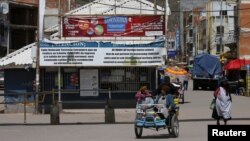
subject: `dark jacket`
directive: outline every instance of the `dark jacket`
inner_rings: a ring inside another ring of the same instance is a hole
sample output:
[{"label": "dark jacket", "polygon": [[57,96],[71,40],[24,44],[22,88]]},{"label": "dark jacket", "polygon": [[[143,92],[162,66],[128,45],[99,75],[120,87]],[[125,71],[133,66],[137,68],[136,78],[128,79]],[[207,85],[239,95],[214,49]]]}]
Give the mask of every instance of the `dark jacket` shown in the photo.
[{"label": "dark jacket", "polygon": [[169,76],[165,76],[164,79],[163,83],[158,86],[156,90],[155,95],[157,95],[161,94],[162,87],[165,85],[168,85],[170,88],[170,93],[174,95],[178,94],[178,90],[176,89],[172,83],[170,83],[170,77]]}]

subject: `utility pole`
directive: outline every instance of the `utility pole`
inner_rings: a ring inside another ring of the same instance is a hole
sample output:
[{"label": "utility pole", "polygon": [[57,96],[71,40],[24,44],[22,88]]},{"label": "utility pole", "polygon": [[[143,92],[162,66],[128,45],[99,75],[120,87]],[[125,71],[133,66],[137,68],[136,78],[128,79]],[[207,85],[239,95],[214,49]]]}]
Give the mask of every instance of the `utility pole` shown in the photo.
[{"label": "utility pole", "polygon": [[222,11],[223,7],[222,9],[223,1],[224,0],[221,0],[220,7],[220,54],[223,54],[224,51],[223,46],[223,38],[222,27],[223,23],[221,22],[223,22],[222,17],[223,12]]},{"label": "utility pole", "polygon": [[[57,104],[59,105],[59,109],[61,112],[62,108],[61,93],[61,68],[59,65],[58,70],[58,102]],[[58,3],[58,12],[59,16],[57,17],[59,17],[58,21],[59,27],[59,39],[61,39],[62,35],[61,29],[62,31],[61,26],[61,17],[62,19],[61,14],[62,14],[61,9],[61,0],[59,0]]]},{"label": "utility pole", "polygon": [[157,12],[157,2],[158,1],[154,0],[154,13],[156,16]]},{"label": "utility pole", "polygon": [[240,8],[241,0],[237,0],[236,13],[236,18],[237,16],[236,23],[236,28],[235,26],[236,31],[235,29],[236,33],[235,31],[236,37],[236,42],[237,46],[236,47],[237,57],[238,59],[240,57],[239,53],[240,55],[240,41],[239,43],[240,39],[239,41],[240,37],[240,33],[241,35],[240,31],[241,33],[240,28],[240,17],[239,19],[240,15],[240,9],[239,11]]},{"label": "utility pole", "polygon": [[[206,39],[207,37],[206,45],[208,54],[210,54],[211,48],[211,43],[210,45],[211,41],[210,42],[211,38],[211,12],[207,12],[206,17],[207,17],[207,21],[205,22],[207,22],[206,27],[206,29],[208,29],[206,32]],[[211,8],[211,0],[208,1],[207,9],[210,11],[211,10],[210,6]]]},{"label": "utility pole", "polygon": [[38,26],[37,35],[37,40],[36,57],[36,71],[35,80],[36,84],[35,82],[36,89],[35,102],[36,100],[35,109],[35,113],[38,114],[38,98],[40,83],[40,65],[39,60],[40,60],[39,56],[40,58],[39,52],[40,54],[40,40],[43,40],[43,27],[44,13],[46,1],[44,0],[39,0],[38,2],[39,4],[38,9],[39,7],[38,12],[38,20],[37,24],[38,22],[37,28]]},{"label": "utility pole", "polygon": [[[184,48],[185,50],[184,43],[184,26],[183,28],[184,24],[184,20],[183,22],[184,14],[183,16],[184,13],[182,12],[186,9],[182,9],[185,7],[181,5],[184,3],[183,0],[180,0],[179,6],[180,18],[180,26],[179,24],[180,28],[180,41],[181,45],[180,50],[178,54],[178,57],[183,55],[184,53]],[[180,60],[183,61],[183,59]]]},{"label": "utility pole", "polygon": [[169,13],[168,9],[169,3],[168,5],[168,0],[165,0],[165,44],[167,52],[167,56],[164,58],[165,62],[164,66],[165,65],[167,64],[165,63],[169,63],[168,50],[169,49],[168,46],[168,35],[167,37],[168,31],[168,13]]}]

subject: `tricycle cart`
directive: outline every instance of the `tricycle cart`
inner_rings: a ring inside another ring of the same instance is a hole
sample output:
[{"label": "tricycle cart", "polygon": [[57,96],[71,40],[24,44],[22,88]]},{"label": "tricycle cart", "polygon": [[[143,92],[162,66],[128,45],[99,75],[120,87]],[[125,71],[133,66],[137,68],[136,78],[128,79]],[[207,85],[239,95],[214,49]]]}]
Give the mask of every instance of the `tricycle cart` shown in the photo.
[{"label": "tricycle cart", "polygon": [[157,131],[163,129],[168,129],[169,134],[174,137],[178,137],[179,135],[179,129],[178,112],[178,108],[172,109],[168,111],[168,115],[167,118],[164,118],[163,113],[163,109],[166,108],[165,105],[161,104],[156,104],[150,105],[150,108],[148,108],[148,105],[144,104],[138,104],[136,110],[136,117],[134,125],[134,127],[136,138],[141,138],[143,132],[143,128],[156,130]]}]

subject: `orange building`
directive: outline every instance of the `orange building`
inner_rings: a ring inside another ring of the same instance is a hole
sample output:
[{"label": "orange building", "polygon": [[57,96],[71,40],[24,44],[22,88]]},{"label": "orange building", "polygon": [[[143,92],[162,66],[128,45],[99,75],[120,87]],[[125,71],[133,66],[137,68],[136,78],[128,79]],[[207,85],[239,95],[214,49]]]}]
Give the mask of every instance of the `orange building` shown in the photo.
[{"label": "orange building", "polygon": [[[239,25],[239,39],[238,48],[239,46],[238,53],[238,57],[242,59],[250,60],[250,2],[245,0],[242,0],[240,4],[239,5]],[[247,67],[245,68],[249,71],[246,72],[246,96],[250,96],[250,74],[249,67]]]},{"label": "orange building", "polygon": [[250,59],[250,3],[241,3],[239,9],[242,9],[240,10],[239,11],[239,25],[240,29],[239,44],[239,58],[241,58]]}]

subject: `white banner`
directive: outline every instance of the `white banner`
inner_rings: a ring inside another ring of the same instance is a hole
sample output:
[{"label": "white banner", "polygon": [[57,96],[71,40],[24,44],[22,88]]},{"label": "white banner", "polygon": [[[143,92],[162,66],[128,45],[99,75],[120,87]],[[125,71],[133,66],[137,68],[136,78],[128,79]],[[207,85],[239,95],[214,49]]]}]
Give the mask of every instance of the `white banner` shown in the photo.
[{"label": "white banner", "polygon": [[55,44],[43,42],[40,45],[40,66],[155,66],[163,64],[163,58],[162,56],[166,55],[166,51],[164,47],[164,42],[158,42],[147,44],[130,45],[106,43],[88,42],[63,43],[59,44]]}]

